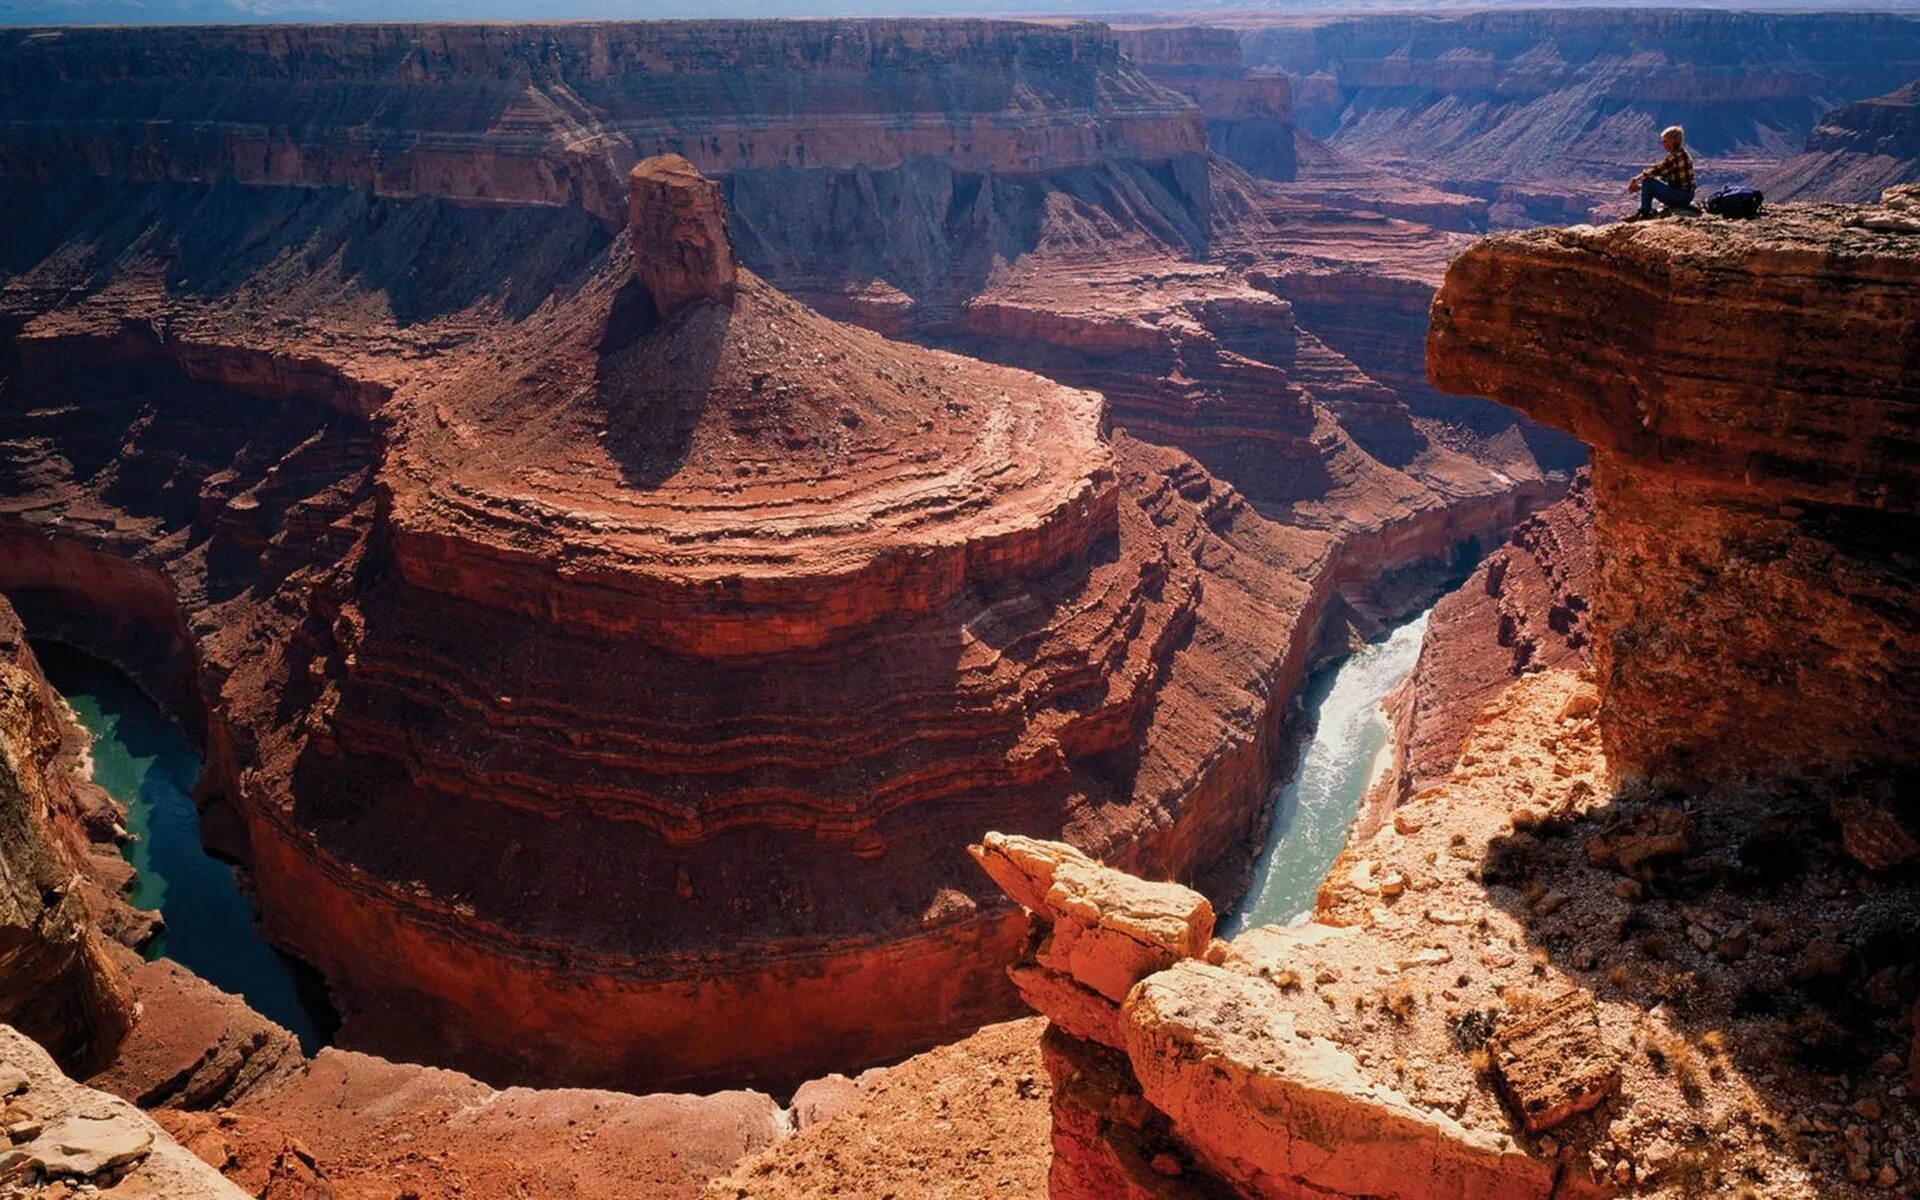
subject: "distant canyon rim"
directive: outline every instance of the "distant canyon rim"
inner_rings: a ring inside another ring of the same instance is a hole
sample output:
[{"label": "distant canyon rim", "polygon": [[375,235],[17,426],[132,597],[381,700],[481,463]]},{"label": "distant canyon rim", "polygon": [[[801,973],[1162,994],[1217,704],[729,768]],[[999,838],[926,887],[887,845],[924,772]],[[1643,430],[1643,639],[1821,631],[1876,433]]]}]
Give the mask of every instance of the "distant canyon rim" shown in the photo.
[{"label": "distant canyon rim", "polygon": [[[1281,723],[1333,602],[1390,610],[1423,585],[1392,582],[1503,530],[1551,494],[1567,448],[1484,405],[1477,426],[1425,416],[1299,321],[1284,280],[1298,270],[1321,299],[1354,293],[1330,329],[1376,300],[1407,339],[1452,238],[1397,220],[1382,230],[1386,263],[1356,268],[1262,250],[1278,220],[1260,183],[1209,151],[1203,113],[1140,73],[1101,26],[849,23],[115,31],[27,35],[9,53],[13,227],[36,263],[12,279],[7,589],[30,622],[118,660],[201,730],[208,838],[246,865],[267,935],[325,972],[350,1044],[517,1080],[650,1086],[799,1079],[900,1055],[1014,1009],[1001,971],[1019,928],[961,852],[985,824],[1027,825],[1234,896],[1280,760]],[[817,99],[794,115],[768,65],[797,58]],[[171,132],[155,154],[140,105],[163,98]],[[883,340],[827,313],[941,346]]]},{"label": "distant canyon rim", "polygon": [[[453,1087],[573,1115],[595,1087],[640,1106],[706,1132],[661,1194],[690,1194],[786,1128],[768,1096],[921,1054],[987,1054],[967,1036],[1034,1003],[1032,905],[967,853],[991,829],[1074,847],[1111,869],[1186,885],[1222,913],[1240,900],[1290,762],[1307,674],[1427,604],[1480,564],[1411,678],[1392,702],[1392,765],[1359,814],[1354,845],[1451,772],[1485,705],[1530,673],[1598,671],[1610,768],[1663,786],[1762,785],[1815,763],[1838,772],[1912,739],[1896,702],[1843,737],[1821,714],[1908,678],[1904,584],[1829,530],[1860,525],[1872,501],[1808,483],[1835,445],[1892,531],[1911,513],[1897,432],[1911,370],[1886,365],[1881,430],[1712,431],[1732,408],[1648,408],[1642,329],[1601,300],[1562,314],[1529,242],[1475,243],[1485,232],[1616,215],[1662,124],[1685,123],[1710,184],[1754,182],[1779,199],[1867,204],[1919,175],[1920,16],[1568,9],[1489,13],[1245,14],[1099,22],[933,19],[0,29],[0,569],[19,750],[21,879],[73,875],[72,900],[36,899],[59,947],[10,969],[0,1013],[96,1084],[156,1110],[249,1112],[236,1126],[162,1120],[180,1138],[227,1138],[230,1176],[274,1137],[304,1138],[321,1096]],[[77,779],[76,743],[24,647],[27,634],[74,645],[125,670],[202,748],[201,833],[240,869],[265,938],[319,970],[343,1025],[320,1056],[173,965],[137,962],[153,923],[124,906],[113,805]],[[1690,626],[1685,652],[1661,632],[1734,573],[1681,570],[1655,546],[1659,529],[1811,563],[1834,546],[1856,582],[1815,710],[1720,692],[1699,655],[1786,672],[1777,625],[1832,610],[1766,573],[1739,583],[1765,620]],[[306,1165],[344,1196],[392,1166],[344,1135]],[[1501,287],[1538,289],[1533,310],[1586,333],[1518,354]],[[642,1136],[565,1187],[618,1195],[665,1153]],[[1785,349],[1747,391],[1836,391]],[[478,1132],[416,1178],[431,1194],[488,1152]],[[1774,313],[1770,275],[1700,252],[1713,279],[1759,277],[1750,312]],[[1770,478],[1788,508],[1797,531],[1741,523]],[[1266,1194],[1178,1137],[1172,1154],[1244,1194]],[[303,1177],[287,1150],[261,1171],[256,1196]],[[528,1148],[523,1181],[556,1189],[559,1167]],[[1758,702],[1776,744],[1735,749]],[[1650,249],[1621,272],[1669,270]],[[1055,1150],[1075,1115],[1052,1106]]]}]

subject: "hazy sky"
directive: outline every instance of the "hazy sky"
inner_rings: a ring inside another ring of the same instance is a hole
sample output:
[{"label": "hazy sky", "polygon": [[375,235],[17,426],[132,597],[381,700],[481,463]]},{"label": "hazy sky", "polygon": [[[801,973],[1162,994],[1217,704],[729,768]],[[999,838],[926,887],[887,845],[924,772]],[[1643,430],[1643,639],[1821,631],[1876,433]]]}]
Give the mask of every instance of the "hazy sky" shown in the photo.
[{"label": "hazy sky", "polygon": [[[0,24],[188,23],[282,21],[643,19],[705,17],[796,17],[842,15],[935,14],[1046,15],[1050,14],[1199,13],[1210,11],[1356,11],[1414,7],[1439,8],[1543,7],[1541,0],[1467,0],[1420,3],[1415,0],[1073,0],[0,0]],[[1920,0],[1864,0],[1858,3],[1824,3],[1816,0],[1746,0],[1738,4],[1701,0],[1613,0],[1594,7],[1704,7],[1821,9],[1918,8]]]}]

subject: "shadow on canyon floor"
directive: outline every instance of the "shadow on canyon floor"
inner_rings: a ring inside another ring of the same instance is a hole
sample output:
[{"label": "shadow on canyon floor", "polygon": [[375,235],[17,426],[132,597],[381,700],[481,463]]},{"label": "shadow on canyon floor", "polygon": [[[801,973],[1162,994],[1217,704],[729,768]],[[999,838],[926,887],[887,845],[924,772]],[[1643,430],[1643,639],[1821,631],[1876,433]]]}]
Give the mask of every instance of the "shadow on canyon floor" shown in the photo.
[{"label": "shadow on canyon floor", "polygon": [[[1579,815],[1560,813],[1516,820],[1516,830],[1489,843],[1480,867],[1488,898],[1517,918],[1533,950],[1536,975],[1554,967],[1601,1002],[1639,1009],[1631,1044],[1652,1070],[1673,1080],[1692,1112],[1672,1117],[1706,1122],[1710,1091],[1737,1074],[1766,1109],[1753,1122],[1760,1135],[1790,1143],[1795,1121],[1832,1110],[1846,1121],[1846,1092],[1869,1073],[1898,1074],[1913,1034],[1901,1025],[1920,992],[1920,861],[1887,871],[1869,871],[1847,853],[1826,793],[1803,785],[1779,795],[1750,791],[1712,797],[1627,789]],[[1913,780],[1853,781],[1837,793],[1911,794]]]},{"label": "shadow on canyon floor", "polygon": [[213,301],[265,287],[307,298],[314,309],[338,302],[363,309],[359,296],[380,296],[395,323],[404,328],[488,305],[516,322],[529,316],[556,293],[570,295],[583,284],[613,241],[605,226],[578,206],[483,207],[430,198],[387,198],[357,187],[259,188],[224,179],[214,183],[150,181],[102,187],[92,178],[21,181],[0,184],[0,269],[23,274],[52,259],[61,247],[81,246],[99,278],[160,273],[170,296]]},{"label": "shadow on canyon floor", "polygon": [[736,425],[753,417],[746,411],[755,400],[768,406],[770,416],[777,399],[758,395],[758,379],[752,397],[716,396],[713,382],[727,347],[735,313],[725,305],[705,304],[676,316],[664,357],[671,370],[661,371],[661,355],[640,344],[663,325],[650,293],[637,280],[626,283],[615,296],[596,354],[594,403],[606,425],[605,449],[619,464],[623,483],[630,488],[650,491],[670,481],[686,463],[704,414],[710,406],[725,405]]}]

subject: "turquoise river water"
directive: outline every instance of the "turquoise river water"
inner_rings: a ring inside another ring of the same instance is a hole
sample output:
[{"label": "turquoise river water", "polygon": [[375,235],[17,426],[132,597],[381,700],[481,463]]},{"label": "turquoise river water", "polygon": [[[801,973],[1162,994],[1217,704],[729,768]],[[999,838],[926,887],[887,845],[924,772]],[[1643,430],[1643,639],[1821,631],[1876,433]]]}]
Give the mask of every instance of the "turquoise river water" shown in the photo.
[{"label": "turquoise river water", "polygon": [[[252,909],[228,864],[206,852],[199,835],[198,811],[191,797],[201,761],[193,745],[132,682],[109,665],[57,643],[35,645],[47,677],[69,702],[93,737],[94,780],[129,808],[129,827],[137,836],[128,853],[140,876],[133,903],[163,913],[167,930],[149,949],[150,956],[169,956],[295,1033],[309,1054],[329,1040],[335,1023],[317,972],[266,944],[256,931]],[[1305,699],[1312,731],[1302,748],[1296,772],[1277,796],[1268,844],[1258,857],[1248,899],[1225,925],[1229,936],[1252,926],[1298,921],[1310,911],[1321,882],[1338,854],[1362,798],[1385,764],[1390,729],[1380,704],[1413,668],[1426,627],[1426,612],[1313,676]]]},{"label": "turquoise river water", "polygon": [[171,957],[220,989],[243,996],[254,1009],[293,1032],[309,1054],[329,1040],[335,1024],[318,972],[268,945],[258,934],[251,906],[228,864],[207,852],[200,839],[198,810],[191,798],[201,762],[197,750],[152,701],[112,666],[63,645],[35,642],[34,649],[50,682],[69,702],[92,737],[93,780],[128,807],[128,828],[138,837],[126,851],[140,878],[130,901],[164,916],[166,930],[148,948],[148,957]]},{"label": "turquoise river water", "polygon": [[1386,763],[1391,730],[1381,704],[1415,666],[1431,609],[1394,628],[1386,639],[1366,645],[1311,677],[1306,697],[1311,732],[1301,751],[1295,773],[1276,798],[1268,843],[1254,864],[1253,885],[1239,911],[1226,923],[1226,937],[1259,925],[1292,923],[1311,912],[1320,885],[1339,853],[1363,797]]}]

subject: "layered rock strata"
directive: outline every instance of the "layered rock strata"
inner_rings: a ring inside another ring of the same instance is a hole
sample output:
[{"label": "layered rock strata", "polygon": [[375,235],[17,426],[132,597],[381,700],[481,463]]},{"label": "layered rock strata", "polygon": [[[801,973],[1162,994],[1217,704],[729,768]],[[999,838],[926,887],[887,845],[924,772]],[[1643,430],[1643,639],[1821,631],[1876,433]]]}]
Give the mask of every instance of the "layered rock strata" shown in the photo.
[{"label": "layered rock strata", "polygon": [[[676,152],[723,184],[739,259],[776,285],[839,316],[1108,391],[1120,424],[1196,453],[1256,500],[1281,473],[1314,485],[1353,476],[1337,431],[1302,425],[1299,400],[1268,404],[1279,371],[1291,371],[1288,324],[1243,271],[1287,236],[1270,225],[1259,185],[1208,151],[1282,161],[1293,152],[1283,78],[1233,69],[1234,35],[1216,30],[1141,32],[1134,50],[1185,77],[1201,105],[1155,82],[1102,26],[977,22],[825,21],[767,24],[710,22],[337,29],[54,30],[0,41],[0,122],[9,133],[0,173],[30,193],[13,219],[22,245],[67,235],[60,214],[125,206],[175,212],[216,180],[304,195],[275,202],[277,221],[325,224],[320,195],[350,189],[390,201],[430,199],[511,214],[507,238],[485,239],[471,217],[458,256],[536,242],[589,254],[628,218],[625,173],[642,156]],[[479,261],[474,279],[448,280],[444,261],[399,275],[387,288],[396,317],[413,322],[450,292],[469,300],[508,264]],[[1454,463],[1438,488],[1389,476],[1354,485],[1374,505],[1419,493],[1410,520],[1458,492],[1511,492],[1498,477]],[[1410,309],[1415,324],[1385,323],[1402,357],[1417,358],[1424,293]],[[506,303],[521,318],[546,294],[530,279]],[[1217,446],[1237,433],[1251,433],[1254,449],[1227,463]],[[808,85],[794,96],[778,80],[803,68]],[[235,274],[216,261],[193,273],[224,280]],[[1259,454],[1278,454],[1286,471],[1260,466]],[[257,237],[271,245],[276,224],[263,220]]]},{"label": "layered rock strata", "polygon": [[0,1096],[11,1146],[0,1155],[11,1195],[87,1195],[98,1189],[160,1200],[241,1200],[248,1195],[170,1138],[152,1119],[118,1098],[84,1087],[65,1075],[40,1044],[10,1026],[0,1025]]},{"label": "layered rock strata", "polygon": [[1452,229],[1484,229],[1488,204],[1481,198],[1444,191],[1414,176],[1395,173],[1348,157],[1298,127],[1293,119],[1290,77],[1279,69],[1247,67],[1238,29],[1228,27],[1143,25],[1114,27],[1121,49],[1150,79],[1193,100],[1205,115],[1209,148],[1263,180],[1288,186],[1270,189],[1313,206],[1370,212]]},{"label": "layered rock strata", "polygon": [[[205,739],[205,833],[248,867],[268,935],[327,969],[354,1043],[466,1066],[488,1077],[636,1084],[803,1077],[896,1055],[1008,1010],[1013,996],[989,966],[1018,941],[1018,917],[979,888],[958,854],[984,821],[1024,825],[1227,895],[1240,888],[1286,711],[1332,597],[1499,532],[1552,489],[1531,455],[1455,446],[1329,345],[1294,326],[1288,301],[1208,254],[1252,255],[1267,224],[1252,180],[1206,152],[1200,111],[1139,74],[1100,28],[828,21],[794,24],[157,31],[63,31],[6,42],[0,112],[13,133],[0,190],[7,226],[5,446],[0,575],[32,624],[113,657]],[[769,277],[881,324],[1054,371],[1068,386],[863,335],[786,298]],[[677,164],[618,182],[652,148],[714,171],[730,212]],[[1095,383],[1155,442],[1102,432]],[[1058,298],[1072,270],[1107,307],[1082,317]],[[790,105],[773,64],[804,66],[808,85]],[[781,996],[786,1024],[739,1020]],[[1193,448],[1244,491],[1164,443]]]},{"label": "layered rock strata", "polygon": [[[1459,259],[1437,301],[1432,364],[1443,386],[1501,382],[1488,390],[1559,418],[1594,445],[1592,615],[1596,671],[1549,615],[1578,588],[1583,495],[1522,529],[1431,629],[1434,658],[1487,663],[1469,689],[1486,700],[1453,740],[1452,763],[1355,836],[1328,876],[1308,925],[1258,928],[1195,955],[1179,888],[1117,879],[1071,850],[991,834],[975,852],[1037,923],[1013,974],[1046,1015],[1056,1068],[1054,1196],[1691,1195],[1744,1188],[1791,1197],[1881,1194],[1911,1183],[1903,1145],[1919,1119],[1907,1089],[1908,1013],[1920,988],[1910,945],[1920,898],[1894,856],[1913,739],[1884,728],[1870,746],[1857,729],[1906,712],[1911,588],[1887,530],[1912,490],[1901,446],[1913,285],[1909,249],[1890,235],[1903,198],[1875,208],[1793,208],[1757,226],[1551,231],[1490,239]],[[1848,697],[1809,688],[1815,712],[1792,717],[1755,658],[1841,671]],[[1704,293],[1738,307],[1748,343],[1714,354],[1727,326],[1688,316]],[[1758,542],[1817,506],[1824,515],[1781,553]],[[1096,968],[1087,960],[1110,928],[1134,935]],[[1390,1178],[1365,1174],[1412,1144],[1423,1149]],[[1739,701],[1751,722],[1743,735],[1719,705]],[[1840,329],[1888,323],[1843,349]],[[1111,979],[1143,971],[1117,1004]],[[1552,315],[1549,292],[1582,314]],[[1378,1144],[1353,1162],[1340,1149]]]},{"label": "layered rock strata", "polygon": [[1625,775],[1699,784],[1913,767],[1920,756],[1915,697],[1920,695],[1920,590],[1900,533],[1914,522],[1917,477],[1909,464],[1911,413],[1920,394],[1912,343],[1920,312],[1920,258],[1902,227],[1901,197],[1893,207],[1784,209],[1757,223],[1712,221],[1655,230],[1583,227],[1490,239],[1458,258],[1436,300],[1428,357],[1435,382],[1452,391],[1493,396],[1592,445],[1597,544],[1592,623],[1610,760]]},{"label": "layered rock strata", "polygon": [[1755,182],[1773,202],[1818,200],[1865,203],[1875,201],[1888,187],[1920,181],[1920,80],[1880,96],[1839,105],[1822,116],[1805,143],[1802,153],[1764,172]]},{"label": "layered rock strata", "polygon": [[1119,47],[1150,79],[1192,99],[1204,114],[1209,148],[1263,179],[1291,180],[1296,174],[1296,151],[1290,88],[1285,74],[1273,70],[1251,71],[1244,64],[1238,35],[1231,29],[1200,26],[1174,27],[1150,26],[1116,29]]},{"label": "layered rock strata", "polygon": [[[130,183],[232,181],[254,185],[365,189],[386,198],[443,198],[468,206],[583,207],[611,231],[625,223],[627,170],[640,158],[676,152],[727,184],[745,259],[787,289],[830,288],[882,277],[915,298],[979,287],[995,259],[1028,250],[1045,197],[1063,183],[1142,206],[1137,216],[1181,237],[1199,237],[1185,198],[1155,181],[1203,182],[1206,136],[1200,111],[1123,63],[1110,33],[1098,25],[849,20],[790,22],[657,22],[16,30],[0,42],[0,175],[43,182],[97,176]],[[889,237],[849,237],[881,227]]]},{"label": "layered rock strata", "polygon": [[[1591,664],[1590,612],[1594,553],[1592,490],[1583,475],[1565,498],[1519,523],[1507,543],[1488,556],[1469,579],[1435,605],[1415,668],[1389,703],[1394,715],[1394,765],[1387,777],[1393,784],[1375,804],[1393,804],[1446,777],[1457,758],[1462,741],[1485,705],[1521,676],[1555,668],[1581,669]],[[1382,816],[1377,806],[1369,815],[1374,822]]]},{"label": "layered rock strata", "polygon": [[[61,30],[0,45],[0,116],[13,136],[0,170],[21,191],[9,215],[23,263],[55,253],[79,211],[106,224],[87,253],[110,252],[125,231],[112,214],[126,206],[169,215],[201,205],[205,185],[233,179],[275,196],[223,194],[217,202],[260,214],[241,250],[270,248],[289,225],[339,228],[357,214],[330,211],[342,190],[460,205],[461,237],[393,227],[392,247],[342,264],[385,286],[394,317],[406,322],[471,302],[502,276],[519,280],[501,301],[516,319],[578,276],[526,270],[525,251],[587,259],[625,217],[624,171],[642,155],[674,151],[724,184],[739,258],[781,288],[840,316],[1108,391],[1121,424],[1197,454],[1262,504],[1277,474],[1301,478],[1293,493],[1347,482],[1359,500],[1416,525],[1463,492],[1477,501],[1527,488],[1538,467],[1502,458],[1498,476],[1457,461],[1407,479],[1339,461],[1352,454],[1338,431],[1302,423],[1299,400],[1268,404],[1280,372],[1292,372],[1289,320],[1244,273],[1292,235],[1274,228],[1258,184],[1208,152],[1204,113],[1142,73],[1101,26],[872,21],[474,27],[384,26],[377,30]],[[1417,359],[1425,292],[1402,323],[1356,307],[1363,327],[1386,328],[1400,358]],[[1159,39],[1206,72],[1233,44],[1214,30]],[[218,259],[181,269],[198,280],[232,280],[248,273]],[[795,98],[775,82],[788,67],[804,67],[810,85]],[[426,249],[443,252],[387,279],[383,265]],[[1363,222],[1339,235],[1348,250],[1371,236]],[[1230,460],[1220,444],[1241,433],[1252,445]],[[505,222],[481,221],[480,207],[507,214]]]},{"label": "layered rock strata", "polygon": [[[40,621],[127,664],[158,696],[204,697],[206,834],[246,864],[268,935],[326,971],[355,1044],[470,1065],[491,1076],[625,1083],[801,1077],[891,1055],[1008,1010],[1010,997],[993,965],[1017,944],[1018,917],[980,892],[957,852],[990,812],[1066,835],[1110,857],[1236,890],[1276,758],[1284,701],[1305,671],[1319,614],[1342,581],[1502,519],[1498,506],[1376,543],[1272,524],[1179,452],[1103,433],[1100,399],[1013,371],[902,345],[823,319],[740,268],[731,296],[712,284],[721,243],[711,232],[650,256],[624,231],[584,277],[521,323],[479,338],[450,320],[353,331],[361,280],[322,272],[304,285],[314,313],[271,334],[241,308],[112,293],[15,321],[3,585]],[[689,183],[672,229],[720,230],[713,193]],[[472,218],[439,207],[391,212],[384,225],[462,227]],[[555,267],[528,249],[517,287]],[[749,1021],[778,995],[786,1023]]]},{"label": "layered rock strata", "polygon": [[135,1019],[135,999],[110,959],[100,927],[111,901],[88,872],[97,842],[111,846],[120,813],[80,775],[83,765],[66,738],[66,727],[12,608],[0,598],[0,881],[0,1019],[13,1027],[5,1035],[18,1041],[23,1033],[52,1052],[67,1069],[85,1074],[110,1060]]},{"label": "layered rock strata", "polygon": [[[971,304],[965,334],[952,345],[1097,390],[1108,399],[1114,422],[1141,438],[1179,447],[1235,487],[1266,516],[1355,536],[1388,535],[1452,508],[1461,524],[1504,530],[1502,515],[1538,503],[1549,491],[1539,464],[1523,448],[1506,463],[1512,474],[1450,446],[1421,425],[1400,397],[1295,319],[1302,301],[1337,288],[1306,268],[1240,278],[1223,268],[1134,263],[1123,260],[1074,266],[1068,288],[1045,259],[1027,265]],[[1368,297],[1345,293],[1353,317],[1378,321],[1383,287],[1360,282]],[[1431,287],[1412,282],[1404,291],[1416,330]],[[1485,515],[1477,521],[1465,515],[1470,507]]]}]

